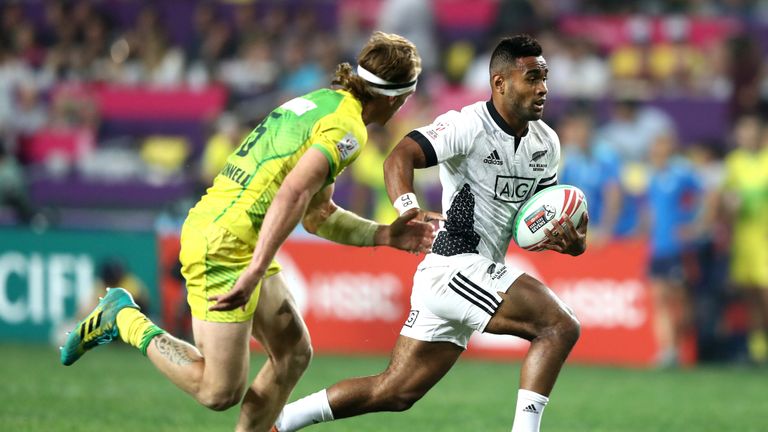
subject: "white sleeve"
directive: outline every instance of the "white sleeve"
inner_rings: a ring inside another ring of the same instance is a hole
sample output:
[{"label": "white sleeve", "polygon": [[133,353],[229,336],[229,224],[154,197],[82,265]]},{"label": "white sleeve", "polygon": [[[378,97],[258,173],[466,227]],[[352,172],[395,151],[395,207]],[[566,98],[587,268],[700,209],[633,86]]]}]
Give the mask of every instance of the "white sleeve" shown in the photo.
[{"label": "white sleeve", "polygon": [[413,139],[420,145],[425,154],[428,167],[443,162],[457,155],[467,155],[471,147],[472,141],[472,128],[467,126],[467,121],[459,112],[450,111],[437,117],[432,124],[418,128],[407,135]]}]

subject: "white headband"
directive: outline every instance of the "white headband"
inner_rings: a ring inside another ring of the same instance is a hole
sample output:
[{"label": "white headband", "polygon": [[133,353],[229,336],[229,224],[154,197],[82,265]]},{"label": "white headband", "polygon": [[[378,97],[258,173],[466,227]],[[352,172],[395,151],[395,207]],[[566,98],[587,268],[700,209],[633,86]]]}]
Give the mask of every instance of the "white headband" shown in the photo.
[{"label": "white headband", "polygon": [[366,81],[375,93],[388,96],[397,96],[411,92],[416,89],[417,80],[404,83],[395,83],[382,79],[364,68],[361,65],[357,65],[357,74]]}]

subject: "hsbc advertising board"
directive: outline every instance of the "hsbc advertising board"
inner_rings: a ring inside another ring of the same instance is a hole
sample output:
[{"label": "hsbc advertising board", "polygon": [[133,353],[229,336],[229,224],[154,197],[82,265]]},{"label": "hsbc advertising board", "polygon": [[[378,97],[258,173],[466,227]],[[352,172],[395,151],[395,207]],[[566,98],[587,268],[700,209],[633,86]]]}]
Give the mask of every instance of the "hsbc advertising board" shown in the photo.
[{"label": "hsbc advertising board", "polygon": [[[323,241],[289,239],[279,252],[277,258],[310,330],[314,349],[319,353],[333,353],[386,354],[390,352],[403,324],[408,318],[413,273],[421,258],[386,248],[357,248],[338,245]],[[506,257],[506,265],[520,268],[541,280],[557,293],[562,300],[574,309],[582,324],[582,336],[569,358],[575,362],[605,364],[650,365],[655,357],[656,347],[652,331],[651,301],[644,277],[647,245],[643,242],[623,242],[592,250],[577,258],[547,252],[535,253],[512,249]],[[483,358],[521,359],[528,347],[527,341],[509,336],[475,334],[465,355]],[[164,284],[164,298],[184,302],[184,296],[179,286]],[[177,238],[166,239],[167,261],[171,262],[178,249]],[[167,310],[178,310],[178,305],[170,305]]]}]

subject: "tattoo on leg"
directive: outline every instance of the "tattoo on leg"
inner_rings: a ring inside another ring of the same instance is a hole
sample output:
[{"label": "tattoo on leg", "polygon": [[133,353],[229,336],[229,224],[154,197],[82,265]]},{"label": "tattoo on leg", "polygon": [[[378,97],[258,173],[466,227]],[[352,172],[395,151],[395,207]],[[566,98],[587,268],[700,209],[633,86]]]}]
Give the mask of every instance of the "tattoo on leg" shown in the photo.
[{"label": "tattoo on leg", "polygon": [[189,350],[183,343],[176,341],[166,335],[161,335],[160,337],[156,337],[153,341],[159,353],[173,363],[177,365],[184,366],[192,363],[196,360],[190,354]]}]

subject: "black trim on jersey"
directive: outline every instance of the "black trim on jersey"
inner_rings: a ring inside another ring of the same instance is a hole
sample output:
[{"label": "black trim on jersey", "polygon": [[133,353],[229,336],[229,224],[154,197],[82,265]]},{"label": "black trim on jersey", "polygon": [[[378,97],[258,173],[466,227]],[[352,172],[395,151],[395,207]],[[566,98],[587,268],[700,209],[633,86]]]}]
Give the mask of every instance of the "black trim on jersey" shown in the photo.
[{"label": "black trim on jersey", "polygon": [[491,117],[499,128],[503,130],[506,133],[514,138],[514,149],[516,153],[523,136],[527,135],[528,131],[527,127],[525,131],[521,136],[517,136],[515,132],[503,118],[500,114],[496,109],[491,100],[486,102],[486,106]]},{"label": "black trim on jersey", "polygon": [[452,282],[454,281],[448,283],[449,288],[451,288],[454,292],[462,297],[483,311],[489,315],[493,315],[495,311],[490,309],[487,305],[480,303],[476,298],[472,297],[463,291],[457,288]]},{"label": "black trim on jersey", "polygon": [[474,288],[475,291],[487,299],[486,302],[490,302],[490,304],[494,310],[500,306],[500,302],[489,293],[478,285],[465,276],[458,271],[456,281],[460,283],[459,279]]},{"label": "black trim on jersey", "polygon": [[547,188],[557,185],[558,183],[556,180],[554,183],[543,185],[540,182],[537,186],[535,190],[534,194],[546,189]]},{"label": "black trim on jersey", "polygon": [[493,105],[492,100],[486,101],[486,106],[488,110],[491,117],[500,129],[501,129],[506,133],[511,136],[515,136],[517,139],[515,132],[503,118]]},{"label": "black trim on jersey", "polygon": [[551,176],[543,179],[541,179],[539,183],[541,184],[549,182],[555,179],[557,175],[557,173],[556,173]]},{"label": "black trim on jersey", "polygon": [[420,132],[416,130],[412,130],[414,131],[409,132],[406,136],[414,140],[420,146],[425,157],[426,165],[425,167],[429,167],[437,165],[438,162],[435,150],[430,141]]}]

